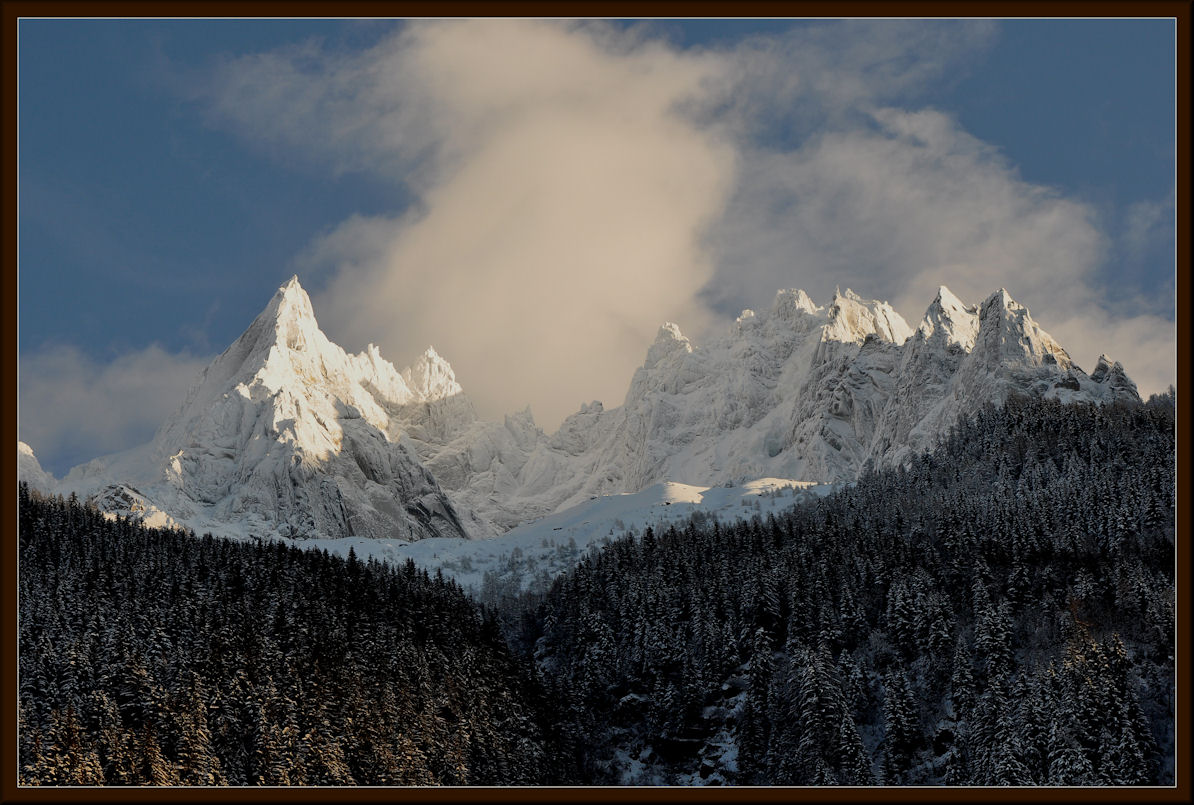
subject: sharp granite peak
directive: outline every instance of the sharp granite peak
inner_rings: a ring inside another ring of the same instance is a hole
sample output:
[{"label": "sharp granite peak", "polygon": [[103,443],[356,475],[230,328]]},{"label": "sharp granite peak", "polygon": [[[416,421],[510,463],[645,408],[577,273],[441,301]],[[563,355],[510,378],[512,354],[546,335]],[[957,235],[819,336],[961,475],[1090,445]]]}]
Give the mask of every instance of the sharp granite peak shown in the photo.
[{"label": "sharp granite peak", "polygon": [[18,448],[22,477],[59,491],[76,491],[108,511],[220,534],[288,538],[352,536],[412,540],[433,536],[485,538],[600,495],[636,492],[663,481],[704,486],[746,483],[763,477],[828,482],[852,480],[867,464],[897,464],[932,446],[963,414],[1018,393],[1077,403],[1140,399],[1120,364],[1103,357],[1088,376],[1003,288],[978,304],[967,304],[942,285],[914,329],[887,303],[840,290],[822,307],[801,289],[780,290],[767,312],[744,311],[722,335],[697,346],[671,322],[662,325],[618,408],[586,403],[550,436],[536,426],[528,409],[495,422],[480,420],[447,361],[431,348],[400,372],[372,345],[351,355],[325,337],[296,275],[282,286],[243,334],[205,369],[177,413],[161,426],[150,444],[77,467],[60,483],[44,473],[27,445]]}]

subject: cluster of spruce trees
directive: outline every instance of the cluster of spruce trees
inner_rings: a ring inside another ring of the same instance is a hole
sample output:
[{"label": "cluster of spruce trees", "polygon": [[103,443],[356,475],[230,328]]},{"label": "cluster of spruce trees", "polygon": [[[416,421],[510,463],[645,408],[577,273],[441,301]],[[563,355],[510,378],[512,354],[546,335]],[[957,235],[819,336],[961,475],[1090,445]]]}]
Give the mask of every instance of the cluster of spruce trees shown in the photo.
[{"label": "cluster of spruce trees", "polygon": [[941,447],[904,468],[865,473],[854,486],[778,517],[732,525],[702,524],[618,540],[559,580],[535,615],[524,619],[519,643],[536,647],[539,666],[565,701],[573,741],[589,779],[619,781],[633,763],[644,781],[793,785],[849,784],[1122,785],[1171,782],[1174,675],[1174,410],[1172,393],[1143,405],[1091,406],[1014,398],[963,423]]},{"label": "cluster of spruce trees", "polygon": [[276,544],[249,544],[109,519],[74,499],[43,499],[20,487],[19,774],[23,785],[352,785],[500,785],[557,783],[571,778],[556,762],[551,717],[527,663],[511,655],[493,621],[455,586],[409,565],[399,569]]}]

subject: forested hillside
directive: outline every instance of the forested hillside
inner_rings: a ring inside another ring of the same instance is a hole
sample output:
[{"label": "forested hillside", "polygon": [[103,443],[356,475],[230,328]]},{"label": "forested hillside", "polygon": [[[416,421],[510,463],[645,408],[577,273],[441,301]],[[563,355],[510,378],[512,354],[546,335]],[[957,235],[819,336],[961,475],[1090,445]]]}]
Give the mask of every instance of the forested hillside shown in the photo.
[{"label": "forested hillside", "polygon": [[494,625],[458,588],[409,565],[399,569],[275,544],[250,544],[110,520],[74,500],[42,500],[22,485],[20,492],[20,781],[29,784],[501,785],[554,783],[571,779],[555,762],[550,715],[525,663],[510,655]]},{"label": "forested hillside", "polygon": [[500,622],[448,583],[408,564],[400,568],[274,543],[249,543],[147,528],[78,503],[20,490],[20,764],[22,781],[30,784],[467,785],[644,783],[802,785],[1123,785],[1172,783],[1174,698],[1174,399],[1172,393],[1143,404],[1084,405],[1015,398],[965,420],[939,448],[899,469],[865,472],[853,486],[775,517],[728,524],[704,517],[661,533],[629,534],[587,557],[548,590],[510,606]]},{"label": "forested hillside", "polygon": [[867,473],[852,487],[779,517],[733,525],[706,523],[621,539],[559,580],[520,636],[570,707],[572,729],[588,779],[644,783],[1064,785],[1166,783],[1172,780],[1174,589],[1174,413],[1172,393],[1144,404],[1074,405],[1014,398],[963,423],[939,449],[901,469]]}]

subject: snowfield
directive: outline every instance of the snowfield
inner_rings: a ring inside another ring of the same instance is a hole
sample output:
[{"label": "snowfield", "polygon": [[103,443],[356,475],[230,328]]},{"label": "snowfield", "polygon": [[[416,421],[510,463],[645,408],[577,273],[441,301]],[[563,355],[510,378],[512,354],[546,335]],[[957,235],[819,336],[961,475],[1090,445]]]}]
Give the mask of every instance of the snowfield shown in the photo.
[{"label": "snowfield", "polygon": [[549,585],[553,578],[573,566],[589,549],[598,548],[628,532],[642,533],[648,526],[656,529],[682,524],[695,514],[728,522],[771,514],[833,491],[835,485],[767,478],[734,487],[705,487],[664,482],[639,492],[602,496],[516,528],[500,536],[483,540],[432,538],[411,542],[354,538],[305,540],[300,546],[318,548],[346,557],[351,549],[359,559],[401,563],[409,559],[433,574],[438,570],[472,594],[480,595],[489,575],[489,583],[509,592]]}]

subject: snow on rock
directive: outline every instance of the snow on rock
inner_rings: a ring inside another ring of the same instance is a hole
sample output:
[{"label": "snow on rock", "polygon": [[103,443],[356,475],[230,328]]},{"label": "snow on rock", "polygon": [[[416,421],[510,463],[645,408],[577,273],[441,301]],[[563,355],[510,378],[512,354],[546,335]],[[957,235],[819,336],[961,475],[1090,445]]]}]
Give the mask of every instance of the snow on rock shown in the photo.
[{"label": "snow on rock", "polygon": [[868,335],[877,335],[887,342],[903,343],[911,333],[910,328],[898,313],[886,302],[863,300],[848,288],[845,293],[837,292],[828,312],[829,323],[822,330],[822,341],[832,341],[862,343]]},{"label": "snow on rock", "polygon": [[456,396],[462,394],[463,390],[457,382],[453,371],[450,366],[431,346],[422,354],[412,366],[403,371],[402,376],[407,385],[411,389],[424,401],[434,401]]},{"label": "snow on rock", "polygon": [[1089,376],[1089,380],[1104,389],[1103,396],[1120,396],[1130,398],[1138,395],[1137,386],[1126,375],[1122,365],[1117,361],[1113,361],[1105,355],[1100,355],[1096,367]]},{"label": "snow on rock", "polygon": [[944,286],[940,286],[937,295],[927,310],[917,330],[923,341],[946,347],[953,345],[965,352],[972,350],[977,336],[979,320],[977,307],[966,305]]},{"label": "snow on rock", "polygon": [[914,330],[885,301],[865,300],[847,288],[821,308],[802,290],[780,290],[768,312],[744,311],[724,335],[698,347],[674,324],[665,322],[633,377],[623,404],[611,410],[593,402],[566,419],[553,437],[527,432],[515,439],[505,426],[476,427],[436,454],[436,462],[452,461],[451,494],[501,527],[574,506],[592,497],[636,492],[663,481],[712,487],[767,476],[826,482],[852,480],[869,461],[879,465],[899,463],[932,446],[963,414],[1015,392],[1070,401],[1140,399],[1121,366],[1104,359],[1089,377],[1003,288],[978,305],[966,304],[942,285]]},{"label": "snow on rock", "polygon": [[53,476],[42,468],[32,448],[24,442],[18,440],[17,451],[17,470],[18,480],[27,482],[30,488],[46,494],[52,494],[56,491],[57,481]]},{"label": "snow on rock", "polygon": [[454,506],[402,436],[395,412],[405,411],[408,419],[434,416],[422,407],[442,405],[460,390],[432,350],[402,375],[372,345],[359,355],[349,355],[323,335],[314,317],[309,298],[295,277],[282,286],[247,330],[203,371],[178,412],[161,426],[149,446],[96,461],[71,471],[65,482],[104,508],[146,519],[160,512],[178,524],[219,533],[232,531],[263,537],[305,538],[354,536],[414,540],[432,536],[468,536]]}]

